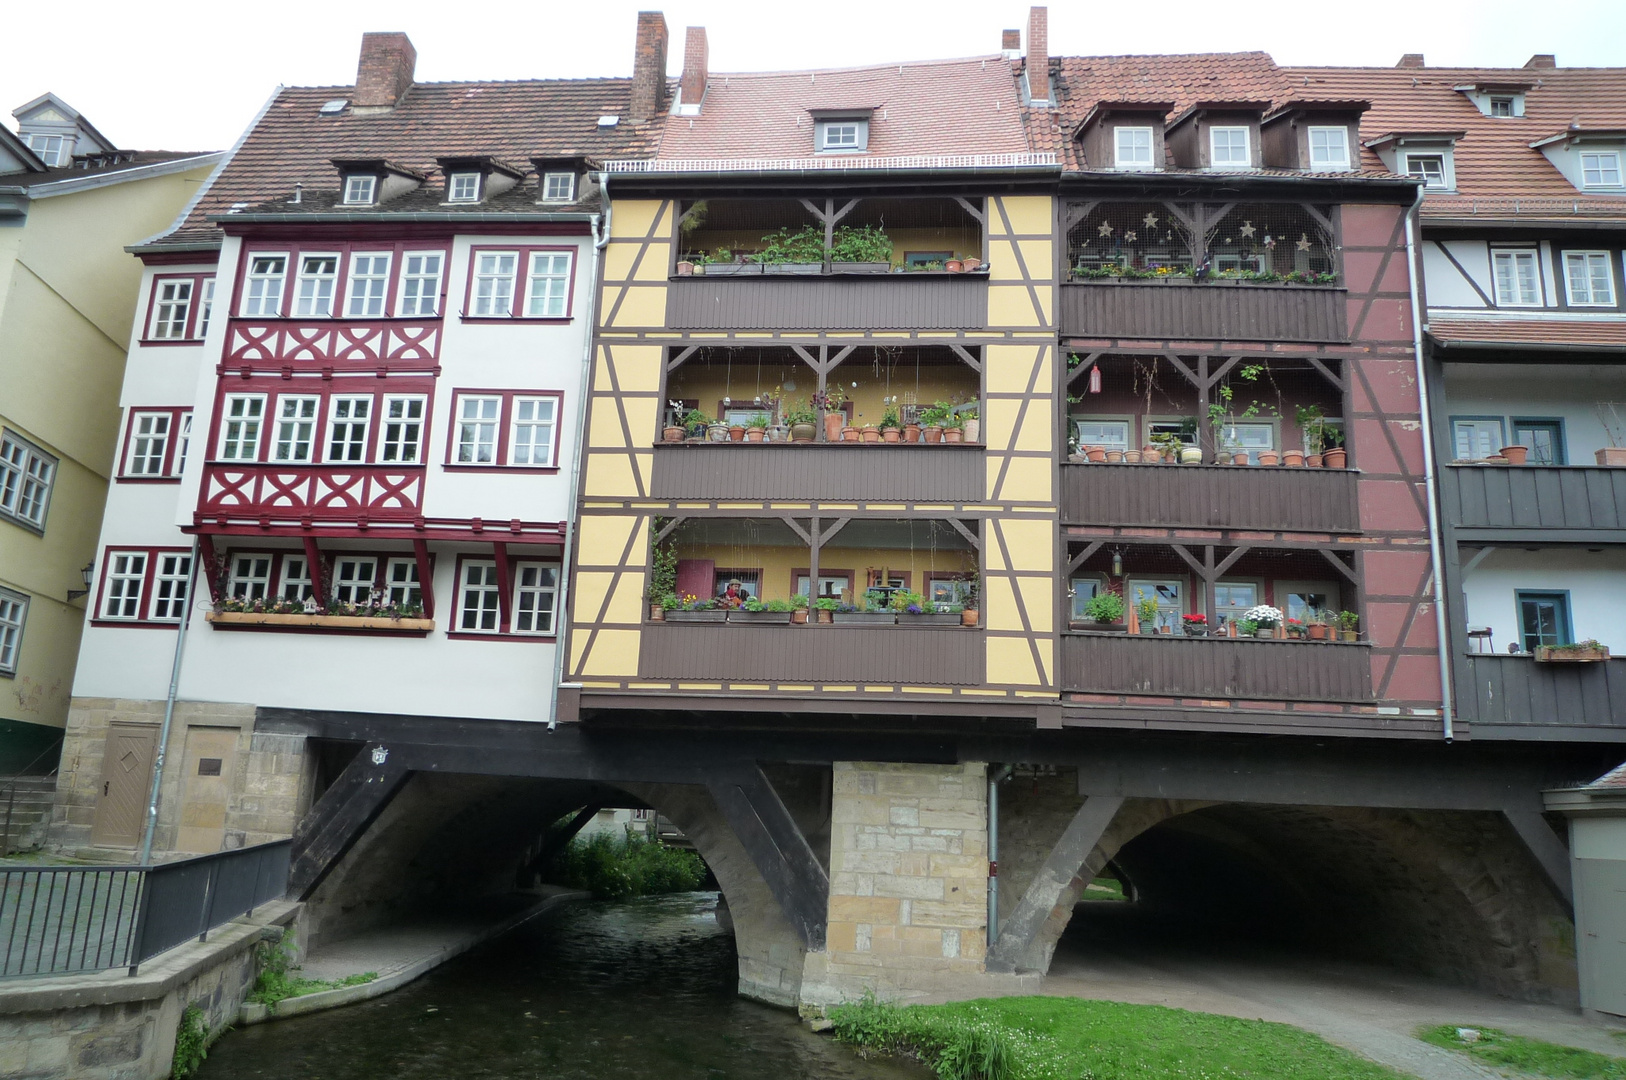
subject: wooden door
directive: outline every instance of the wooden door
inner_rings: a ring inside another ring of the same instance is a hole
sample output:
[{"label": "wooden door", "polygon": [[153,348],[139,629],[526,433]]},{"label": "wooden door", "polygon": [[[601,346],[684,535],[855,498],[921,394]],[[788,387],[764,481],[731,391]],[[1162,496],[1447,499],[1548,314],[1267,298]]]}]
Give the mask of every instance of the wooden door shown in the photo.
[{"label": "wooden door", "polygon": [[92,844],[102,846],[135,847],[140,841],[144,825],[158,731],[156,726],[113,723],[105,743],[101,786],[98,792],[91,837]]},{"label": "wooden door", "polygon": [[[1626,859],[1600,858],[1574,858],[1571,863],[1575,869],[1576,917],[1582,987],[1582,1004],[1587,1008],[1620,1015],[1626,1013]],[[1617,846],[1626,847],[1626,843],[1617,840]]]}]

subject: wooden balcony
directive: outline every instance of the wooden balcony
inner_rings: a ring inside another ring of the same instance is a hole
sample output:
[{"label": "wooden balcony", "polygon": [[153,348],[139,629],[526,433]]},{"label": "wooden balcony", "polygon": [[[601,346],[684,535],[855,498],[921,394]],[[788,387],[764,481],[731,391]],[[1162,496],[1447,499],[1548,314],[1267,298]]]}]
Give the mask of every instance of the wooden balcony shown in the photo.
[{"label": "wooden balcony", "polygon": [[985,635],[975,628],[882,626],[709,624],[647,623],[642,629],[639,659],[639,678],[749,682],[975,686],[985,682]]},{"label": "wooden balcony", "polygon": [[425,470],[423,466],[364,466],[209,463],[206,467],[198,507],[198,516],[219,519],[296,521],[341,521],[360,524],[413,522],[420,516]]},{"label": "wooden balcony", "polygon": [[986,473],[981,444],[873,444],[830,443],[657,443],[650,494],[659,499],[750,500],[948,502],[982,502]]},{"label": "wooden balcony", "polygon": [[1360,528],[1356,470],[1198,465],[1082,464],[1068,462],[1062,467],[1062,516],[1065,523],[1181,527],[1253,529],[1317,532],[1351,532]]},{"label": "wooden balcony", "polygon": [[1443,470],[1443,509],[1447,519],[1461,530],[1483,531],[1483,539],[1570,541],[1596,540],[1618,542],[1626,538],[1626,468],[1591,466],[1543,466],[1453,465]]},{"label": "wooden balcony", "polygon": [[1361,644],[1170,636],[1150,636],[1074,631],[1063,636],[1061,654],[1062,682],[1066,691],[1114,694],[1143,694],[1173,697],[1366,703],[1372,698],[1370,649]]},{"label": "wooden balcony", "polygon": [[1467,681],[1456,689],[1459,716],[1471,724],[1474,738],[1494,738],[1626,741],[1626,659],[1583,663],[1538,663],[1528,655],[1469,654],[1458,674]]},{"label": "wooden balcony", "polygon": [[913,274],[837,275],[753,275],[680,277],[671,279],[667,292],[666,327],[674,330],[979,329],[987,325],[988,281],[986,274]]},{"label": "wooden balcony", "polygon": [[1258,342],[1347,342],[1346,322],[1347,291],[1340,287],[1219,282],[1196,283],[1188,280],[1132,281],[1110,279],[1069,283],[1062,288],[1060,319],[1063,337],[1202,340]]},{"label": "wooden balcony", "polygon": [[260,319],[234,318],[230,322],[222,368],[233,371],[246,367],[258,370],[290,368],[297,370],[372,370],[380,368],[426,370],[438,366],[442,324],[440,319],[345,320],[341,319]]}]

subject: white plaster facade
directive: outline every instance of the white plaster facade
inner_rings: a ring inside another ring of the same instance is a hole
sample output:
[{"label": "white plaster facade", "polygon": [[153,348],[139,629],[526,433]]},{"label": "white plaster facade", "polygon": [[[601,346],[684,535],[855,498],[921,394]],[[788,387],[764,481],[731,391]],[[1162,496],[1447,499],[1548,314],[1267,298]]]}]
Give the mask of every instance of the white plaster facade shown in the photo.
[{"label": "white plaster facade", "polygon": [[1546,548],[1534,551],[1517,548],[1496,548],[1468,572],[1463,583],[1466,620],[1469,628],[1490,628],[1495,651],[1505,653],[1509,643],[1520,641],[1520,624],[1517,595],[1520,591],[1568,593],[1573,641],[1593,639],[1611,648],[1612,655],[1626,655],[1626,629],[1620,614],[1626,607],[1626,551],[1611,546],[1594,549],[1583,547]]}]

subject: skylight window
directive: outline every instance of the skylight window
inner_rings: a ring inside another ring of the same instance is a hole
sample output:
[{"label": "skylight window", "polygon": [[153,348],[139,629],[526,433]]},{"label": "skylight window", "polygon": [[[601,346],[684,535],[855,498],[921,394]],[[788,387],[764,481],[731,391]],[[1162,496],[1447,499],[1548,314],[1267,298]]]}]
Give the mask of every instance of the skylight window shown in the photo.
[{"label": "skylight window", "polygon": [[347,99],[334,99],[325,102],[319,109],[319,114],[324,115],[336,115],[343,112],[348,104]]},{"label": "skylight window", "polygon": [[619,122],[619,116],[606,114],[599,117],[597,123],[600,128],[609,128],[617,126]]},{"label": "skylight window", "polygon": [[448,196],[448,202],[478,202],[480,197],[480,174],[476,172],[461,172],[451,174],[449,183]]},{"label": "skylight window", "polygon": [[371,205],[375,200],[377,177],[370,175],[351,175],[346,178],[343,202],[349,205]]}]

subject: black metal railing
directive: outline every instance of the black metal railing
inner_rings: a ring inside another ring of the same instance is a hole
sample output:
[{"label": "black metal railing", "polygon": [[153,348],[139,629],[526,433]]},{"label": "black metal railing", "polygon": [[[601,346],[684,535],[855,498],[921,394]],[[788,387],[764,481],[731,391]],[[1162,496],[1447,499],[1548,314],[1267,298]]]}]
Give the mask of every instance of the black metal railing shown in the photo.
[{"label": "black metal railing", "polygon": [[203,939],[209,931],[287,893],[291,839],[146,867],[41,866],[0,870],[0,977],[70,974],[125,966],[133,976],[141,963],[192,938]]}]

